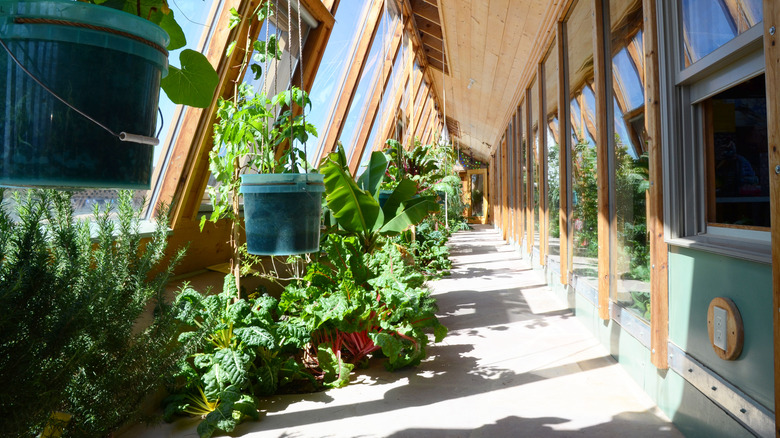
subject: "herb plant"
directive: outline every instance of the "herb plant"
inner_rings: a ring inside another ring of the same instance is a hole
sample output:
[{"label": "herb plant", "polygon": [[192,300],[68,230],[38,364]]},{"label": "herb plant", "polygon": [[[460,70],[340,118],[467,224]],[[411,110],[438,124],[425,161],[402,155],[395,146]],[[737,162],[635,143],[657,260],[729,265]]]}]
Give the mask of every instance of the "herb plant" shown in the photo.
[{"label": "herb plant", "polygon": [[[192,349],[192,342],[177,343],[176,338],[181,326],[163,292],[173,267],[184,254],[178,251],[168,266],[162,264],[167,242],[167,217],[163,209],[152,237],[146,241],[139,236],[140,211],[133,210],[131,192],[121,191],[115,212],[112,206],[101,212],[95,206],[94,239],[88,223],[74,221],[69,192],[29,191],[14,194],[18,219],[14,221],[5,207],[0,214],[0,305],[3,310],[0,326],[0,413],[3,419],[3,433],[9,436],[34,436],[41,432],[49,417],[58,410],[73,415],[65,431],[66,436],[105,436],[128,422],[144,417],[140,410],[145,399],[173,370],[177,361]],[[148,307],[154,310],[149,323],[135,326]]]}]

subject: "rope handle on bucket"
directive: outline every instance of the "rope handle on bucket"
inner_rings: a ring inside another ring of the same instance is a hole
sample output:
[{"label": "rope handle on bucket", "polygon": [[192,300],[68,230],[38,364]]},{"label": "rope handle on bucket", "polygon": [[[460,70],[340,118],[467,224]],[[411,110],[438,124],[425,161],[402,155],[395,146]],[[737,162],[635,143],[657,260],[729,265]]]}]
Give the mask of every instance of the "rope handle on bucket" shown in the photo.
[{"label": "rope handle on bucket", "polygon": [[[112,130],[72,105],[53,91],[27,69],[16,57],[5,43],[0,37],[0,43],[9,56],[20,69],[35,82],[55,98],[80,115],[93,123],[121,141],[126,142],[130,142],[154,146],[159,144],[159,138],[149,137],[137,134],[129,134],[123,131],[117,134]],[[158,107],[158,111],[162,121],[162,112]],[[160,128],[157,134],[158,137],[162,129],[162,122]]]}]

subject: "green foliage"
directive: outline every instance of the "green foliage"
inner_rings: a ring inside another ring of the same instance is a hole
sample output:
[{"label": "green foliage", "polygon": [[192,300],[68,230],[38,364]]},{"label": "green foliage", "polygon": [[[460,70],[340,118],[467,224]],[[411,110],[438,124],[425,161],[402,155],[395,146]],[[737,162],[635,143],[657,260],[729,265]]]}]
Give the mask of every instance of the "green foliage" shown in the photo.
[{"label": "green foliage", "polygon": [[324,182],[326,190],[326,201],[329,212],[342,230],[358,237],[365,252],[374,252],[380,237],[396,235],[409,227],[418,223],[430,214],[437,211],[439,207],[432,196],[415,196],[418,191],[417,184],[406,178],[400,180],[384,205],[380,206],[378,199],[379,192],[376,175],[384,174],[387,164],[387,160],[382,152],[375,151],[371,156],[368,176],[362,177],[356,182],[349,170],[347,160],[343,150],[340,146],[337,151],[330,154],[323,161],[319,170],[324,176]]},{"label": "green foliage", "polygon": [[[35,436],[53,411],[64,411],[73,415],[66,432],[66,436],[105,436],[129,421],[139,419],[142,402],[172,371],[177,361],[186,355],[199,335],[195,332],[190,342],[177,343],[176,339],[180,326],[171,307],[164,297],[164,289],[173,267],[184,254],[180,250],[166,268],[162,262],[167,243],[167,217],[163,209],[152,237],[145,243],[138,233],[141,212],[133,210],[131,192],[121,191],[115,212],[113,204],[101,213],[96,206],[92,234],[88,223],[74,221],[69,192],[28,191],[23,195],[15,194],[17,221],[12,221],[6,207],[0,213],[0,306],[4,313],[0,321],[0,415],[4,420],[3,433],[12,436]],[[148,324],[137,325],[138,318],[150,308],[154,311]]]},{"label": "green foliage", "polygon": [[598,257],[598,199],[597,176],[597,156],[595,146],[583,139],[574,145],[572,192],[573,196],[572,202],[574,226],[574,250],[576,255],[584,257]]},{"label": "green foliage", "polygon": [[176,393],[165,401],[166,420],[171,420],[176,413],[207,415],[198,429],[201,437],[208,437],[217,430],[231,431],[245,416],[257,419],[257,406],[255,397],[274,394],[280,386],[299,376],[298,367],[291,355],[285,355],[286,347],[300,348],[304,340],[289,337],[296,329],[276,321],[277,301],[266,294],[249,300],[237,299],[236,284],[232,275],[226,275],[221,294],[204,296],[185,284],[174,305],[179,309],[178,318],[195,330],[182,332],[178,339],[186,343],[201,330],[206,330],[206,341],[196,353],[179,363],[178,384],[173,389]]},{"label": "green foliage", "polygon": [[[180,67],[169,66],[168,76],[162,79],[161,86],[173,103],[202,108],[208,107],[213,97],[219,78],[211,64],[202,53],[187,49],[180,54]],[[186,45],[186,37],[181,27],[175,19],[173,11],[169,8],[167,0],[78,0],[120,10],[146,19],[156,24],[166,31],[170,37],[170,42],[167,48],[170,51],[182,48]]]},{"label": "green foliage", "polygon": [[404,262],[397,245],[384,245],[373,254],[363,253],[357,237],[329,234],[321,245],[325,255],[308,266],[305,278],[288,286],[282,294],[279,307],[289,321],[299,326],[304,326],[310,332],[321,370],[321,379],[326,386],[340,386],[346,382],[347,364],[357,364],[363,362],[367,355],[379,350],[388,358],[386,365],[390,370],[419,363],[426,355],[427,331],[433,331],[439,341],[447,332],[435,317],[436,306],[427,289],[422,286],[425,277]]},{"label": "green foliage", "polygon": [[649,321],[651,316],[650,297],[650,293],[646,292],[631,291],[630,293],[633,303],[630,307],[631,308],[636,310],[642,318]]}]

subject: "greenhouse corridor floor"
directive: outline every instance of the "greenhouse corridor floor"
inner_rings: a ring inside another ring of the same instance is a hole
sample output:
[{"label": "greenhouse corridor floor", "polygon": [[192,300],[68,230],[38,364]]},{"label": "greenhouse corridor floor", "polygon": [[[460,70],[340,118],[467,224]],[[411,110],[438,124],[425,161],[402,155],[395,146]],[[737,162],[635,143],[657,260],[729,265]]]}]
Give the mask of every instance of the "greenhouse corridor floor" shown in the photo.
[{"label": "greenhouse corridor floor", "polygon": [[[418,367],[389,373],[377,362],[356,374],[348,387],[312,394],[275,396],[261,401],[261,421],[241,424],[231,435],[253,437],[596,437],[678,437],[683,436],[590,333],[544,284],[540,274],[534,272],[492,227],[476,225],[474,230],[454,234],[450,243],[453,264],[452,275],[430,284],[440,306],[440,321],[451,330],[444,341],[429,347],[429,358]],[[135,437],[196,437],[197,420],[185,420],[125,434]]]}]

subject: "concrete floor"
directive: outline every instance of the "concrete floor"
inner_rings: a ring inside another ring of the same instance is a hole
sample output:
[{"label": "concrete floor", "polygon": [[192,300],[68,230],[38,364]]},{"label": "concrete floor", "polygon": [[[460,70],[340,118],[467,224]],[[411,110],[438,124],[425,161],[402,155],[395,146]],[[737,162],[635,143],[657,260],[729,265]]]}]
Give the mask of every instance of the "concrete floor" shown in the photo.
[{"label": "concrete floor", "polygon": [[[429,348],[430,357],[420,367],[389,373],[377,361],[369,369],[359,371],[348,387],[315,394],[275,396],[261,402],[261,421],[242,424],[232,435],[252,437],[468,437],[681,437],[680,433],[588,331],[543,283],[542,279],[489,226],[476,226],[473,231],[457,233],[451,240],[453,266],[452,275],[430,285],[439,302],[441,322],[451,329],[447,339]],[[196,420],[186,420],[126,434],[135,437],[196,437]]]}]

